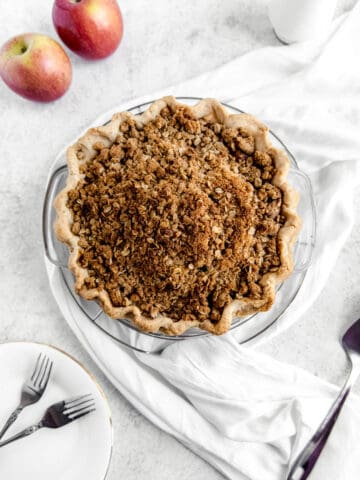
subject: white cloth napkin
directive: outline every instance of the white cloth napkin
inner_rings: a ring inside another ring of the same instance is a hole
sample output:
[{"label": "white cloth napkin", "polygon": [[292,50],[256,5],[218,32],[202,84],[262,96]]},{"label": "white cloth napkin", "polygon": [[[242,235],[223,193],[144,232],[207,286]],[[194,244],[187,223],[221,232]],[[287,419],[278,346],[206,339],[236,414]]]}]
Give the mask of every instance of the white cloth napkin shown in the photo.
[{"label": "white cloth napkin", "polygon": [[[47,264],[54,294],[67,321],[86,349],[116,387],[134,406],[160,428],[173,435],[229,478],[243,480],[285,480],[289,465],[311,434],[336,394],[335,388],[302,370],[280,363],[236,342],[233,335],[189,340],[171,345],[159,355],[136,354],[122,349],[75,310],[64,289],[59,271],[51,265]],[[352,196],[355,186],[360,183],[360,28],[360,7],[358,4],[349,15],[337,21],[325,42],[266,48],[252,52],[204,75],[172,88],[119,106],[115,110],[121,110],[164,94],[199,96],[212,96],[256,115],[278,133],[295,155],[302,169],[310,175],[315,192],[318,215],[317,243],[313,264],[307,274],[299,295],[286,314],[263,336],[263,340],[292,324],[312,303],[323,287],[338,255],[351,230],[353,222]],[[354,480],[359,478],[360,456],[353,453],[360,440],[360,400],[353,396],[346,407],[311,477],[316,480]],[[108,118],[109,111],[102,118]]]}]

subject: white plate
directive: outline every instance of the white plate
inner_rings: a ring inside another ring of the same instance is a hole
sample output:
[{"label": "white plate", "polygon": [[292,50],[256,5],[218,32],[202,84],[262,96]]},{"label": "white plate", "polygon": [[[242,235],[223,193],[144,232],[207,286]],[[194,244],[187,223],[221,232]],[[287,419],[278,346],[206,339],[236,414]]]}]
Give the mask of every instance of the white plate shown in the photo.
[{"label": "white plate", "polygon": [[110,411],[105,396],[93,377],[74,359],[56,348],[41,344],[24,342],[0,344],[0,426],[4,424],[7,418],[16,407],[19,399],[22,385],[32,371],[39,353],[44,351],[54,363],[52,374],[47,388],[39,402],[24,409],[16,422],[8,431],[4,439],[22,429],[39,421],[47,407],[57,402],[77,395],[91,393],[96,402],[96,411],[59,429],[43,429],[26,438],[19,440],[0,449],[0,479],[13,480],[105,480],[112,452],[112,427]]}]

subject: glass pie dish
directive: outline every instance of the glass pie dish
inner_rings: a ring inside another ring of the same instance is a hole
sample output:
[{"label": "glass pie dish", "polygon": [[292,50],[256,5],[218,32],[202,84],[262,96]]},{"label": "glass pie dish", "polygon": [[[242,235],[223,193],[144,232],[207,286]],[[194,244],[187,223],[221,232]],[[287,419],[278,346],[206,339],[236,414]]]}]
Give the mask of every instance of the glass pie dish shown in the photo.
[{"label": "glass pie dish", "polygon": [[[55,213],[52,207],[55,196],[64,186],[67,176],[66,156],[65,152],[61,152],[54,163],[51,169],[44,201],[43,216],[43,236],[46,259],[56,267],[61,275],[62,283],[69,301],[73,303],[74,308],[105,333],[121,344],[141,352],[151,353],[161,350],[169,343],[210,334],[200,329],[193,328],[178,336],[171,336],[161,333],[147,333],[139,330],[127,319],[115,320],[107,316],[99,305],[94,301],[87,301],[78,296],[74,290],[74,278],[68,267],[68,248],[56,239],[53,228]],[[229,331],[236,332],[236,337],[239,342],[244,343],[262,334],[282,316],[294,300],[302,284],[310,263],[316,235],[316,219],[314,201],[310,179],[300,170],[294,157],[285,145],[274,133],[270,131],[270,141],[275,147],[285,150],[290,160],[289,182],[300,194],[298,212],[302,219],[303,225],[294,249],[294,270],[290,277],[277,287],[276,301],[271,310],[243,317],[235,318]],[[133,114],[142,113],[152,102],[148,102],[129,109]],[[192,105],[201,98],[189,97],[177,97],[178,101]],[[232,113],[242,113],[242,111],[230,105],[222,104]]]}]

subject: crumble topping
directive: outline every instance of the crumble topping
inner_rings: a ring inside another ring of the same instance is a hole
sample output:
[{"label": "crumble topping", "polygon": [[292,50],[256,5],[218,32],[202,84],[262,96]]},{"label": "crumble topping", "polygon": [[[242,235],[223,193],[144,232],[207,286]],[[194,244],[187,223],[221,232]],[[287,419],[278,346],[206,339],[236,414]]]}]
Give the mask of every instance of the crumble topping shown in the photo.
[{"label": "crumble topping", "polygon": [[105,289],[109,294],[114,307],[135,304],[147,316],[165,315],[175,320],[210,320],[215,323],[220,319],[224,307],[237,298],[261,299],[263,291],[260,282],[264,274],[278,270],[280,262],[276,236],[285,220],[281,211],[282,191],[271,183],[275,172],[274,161],[270,154],[256,151],[254,138],[242,128],[228,128],[218,123],[194,118],[189,107],[176,105],[173,110],[166,106],[154,120],[139,128],[132,117],[122,123],[116,141],[109,149],[100,143],[95,144],[96,156],[81,166],[82,180],[68,194],[68,207],[73,215],[72,234],[79,236],[79,264],[89,272],[84,285],[89,289]]}]

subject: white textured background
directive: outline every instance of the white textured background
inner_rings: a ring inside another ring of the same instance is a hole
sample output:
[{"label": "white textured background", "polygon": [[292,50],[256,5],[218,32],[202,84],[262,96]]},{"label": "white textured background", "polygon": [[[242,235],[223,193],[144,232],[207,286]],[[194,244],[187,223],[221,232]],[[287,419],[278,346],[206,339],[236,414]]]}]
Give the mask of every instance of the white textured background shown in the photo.
[{"label": "white textured background", "polygon": [[[97,63],[88,63],[70,54],[74,69],[73,85],[66,96],[54,104],[40,105],[21,99],[0,83],[0,291],[1,298],[0,341],[31,340],[53,344],[74,355],[95,373],[106,393],[112,410],[115,432],[114,452],[108,480],[125,478],[129,480],[153,479],[212,480],[223,477],[172,438],[158,430],[129,405],[104,377],[80,346],[64,322],[50,293],[42,257],[41,222],[42,199],[49,166],[60,149],[102,112],[121,102],[183,80],[222,64],[252,49],[279,44],[273,33],[266,14],[266,0],[153,0],[119,0],[124,16],[125,32],[122,44],[113,57]],[[326,379],[341,384],[347,363],[337,339],[347,325],[360,316],[360,191],[357,197],[357,222],[350,238],[325,289],[315,304],[295,326],[267,344],[262,350],[278,359],[299,365]],[[52,0],[2,0],[1,5],[0,28],[0,45],[11,36],[28,31],[36,31],[56,37],[51,21]],[[356,0],[339,0],[337,15],[351,8]]]}]

